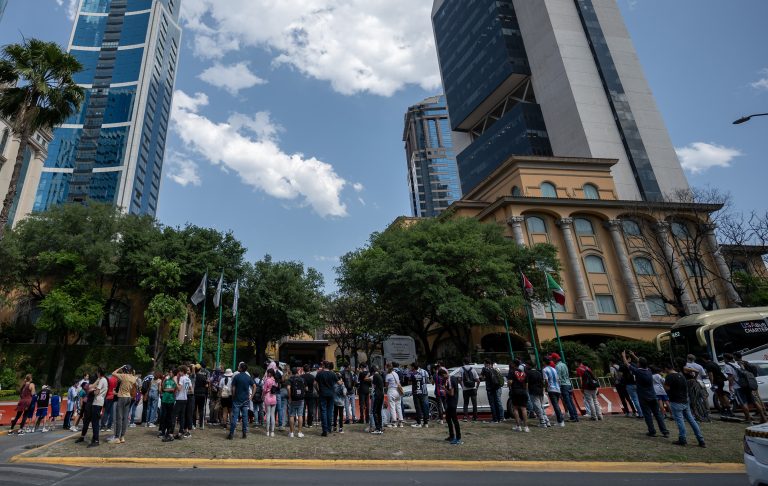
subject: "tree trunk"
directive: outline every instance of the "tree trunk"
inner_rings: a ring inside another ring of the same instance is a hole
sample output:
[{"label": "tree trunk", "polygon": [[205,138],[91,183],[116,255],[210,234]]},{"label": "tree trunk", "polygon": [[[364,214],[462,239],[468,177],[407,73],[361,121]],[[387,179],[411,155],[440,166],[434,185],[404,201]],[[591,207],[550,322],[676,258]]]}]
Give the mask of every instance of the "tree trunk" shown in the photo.
[{"label": "tree trunk", "polygon": [[17,189],[24,158],[24,154],[28,145],[28,136],[26,131],[20,135],[20,141],[17,155],[6,195],[0,213],[0,240],[3,239],[9,220],[10,210],[17,193]]}]

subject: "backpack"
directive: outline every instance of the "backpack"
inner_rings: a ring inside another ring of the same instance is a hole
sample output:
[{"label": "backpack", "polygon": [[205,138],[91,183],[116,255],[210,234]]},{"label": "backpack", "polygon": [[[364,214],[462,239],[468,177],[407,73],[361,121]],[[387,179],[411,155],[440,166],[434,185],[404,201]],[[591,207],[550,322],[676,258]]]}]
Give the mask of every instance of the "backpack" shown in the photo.
[{"label": "backpack", "polygon": [[583,372],[582,383],[582,388],[585,390],[597,390],[599,387],[599,383],[594,375],[591,370],[587,369]]},{"label": "backpack", "polygon": [[263,381],[259,380],[258,382],[254,382],[255,386],[253,394],[252,401],[257,404],[262,403],[263,401]]},{"label": "backpack", "polygon": [[290,385],[291,401],[300,401],[304,400],[306,396],[306,392],[305,383],[303,379],[299,376],[295,376],[290,378],[289,383]]},{"label": "backpack", "polygon": [[494,367],[491,373],[491,382],[492,386],[497,388],[502,387],[505,380],[500,370]]},{"label": "backpack", "polygon": [[220,397],[223,398],[229,398],[231,394],[231,383],[229,379],[229,377],[224,377],[224,384],[220,389]]},{"label": "backpack", "polygon": [[753,373],[745,369],[731,366],[735,372],[736,378],[736,382],[740,388],[743,388],[752,391],[756,391],[758,387],[757,381]]},{"label": "backpack", "polygon": [[149,375],[143,379],[141,387],[141,393],[146,395],[148,391],[153,378],[151,375]]},{"label": "backpack", "polygon": [[463,368],[462,377],[462,384],[465,389],[474,389],[476,383],[471,368],[467,369],[468,368]]}]

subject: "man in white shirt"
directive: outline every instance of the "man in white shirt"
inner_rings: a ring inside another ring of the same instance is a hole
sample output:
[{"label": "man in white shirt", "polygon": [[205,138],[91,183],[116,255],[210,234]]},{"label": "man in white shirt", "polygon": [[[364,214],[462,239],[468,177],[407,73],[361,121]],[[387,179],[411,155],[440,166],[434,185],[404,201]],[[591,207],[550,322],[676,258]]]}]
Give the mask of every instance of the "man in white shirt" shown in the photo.
[{"label": "man in white shirt", "polygon": [[101,416],[102,408],[104,404],[108,389],[108,383],[104,374],[104,370],[100,368],[98,371],[98,377],[94,383],[90,385],[88,392],[93,397],[90,416],[85,417],[82,430],[81,435],[76,441],[78,443],[84,442],[88,430],[88,426],[91,425],[93,429],[92,436],[92,440],[88,447],[95,447],[99,445],[99,427]]}]

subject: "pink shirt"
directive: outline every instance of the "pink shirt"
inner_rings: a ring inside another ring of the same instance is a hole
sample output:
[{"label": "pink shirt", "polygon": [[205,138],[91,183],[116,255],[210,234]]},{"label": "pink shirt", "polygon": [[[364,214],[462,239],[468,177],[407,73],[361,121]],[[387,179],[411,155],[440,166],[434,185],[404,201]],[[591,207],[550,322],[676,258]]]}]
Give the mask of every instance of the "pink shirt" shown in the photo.
[{"label": "pink shirt", "polygon": [[272,406],[276,405],[277,400],[275,395],[271,393],[272,387],[276,384],[275,379],[271,377],[268,377],[264,380],[263,387],[264,404],[267,406]]}]

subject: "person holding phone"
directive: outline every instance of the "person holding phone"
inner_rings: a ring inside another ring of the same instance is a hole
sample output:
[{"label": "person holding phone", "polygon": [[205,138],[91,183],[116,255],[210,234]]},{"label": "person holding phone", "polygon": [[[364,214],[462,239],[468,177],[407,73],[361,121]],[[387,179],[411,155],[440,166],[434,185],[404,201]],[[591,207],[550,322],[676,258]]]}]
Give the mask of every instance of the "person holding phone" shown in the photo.
[{"label": "person holding phone", "polygon": [[457,413],[458,401],[459,379],[455,376],[449,376],[448,371],[444,368],[440,368],[438,371],[446,400],[446,419],[449,430],[449,435],[446,439],[452,445],[458,445],[462,444],[460,427]]}]

